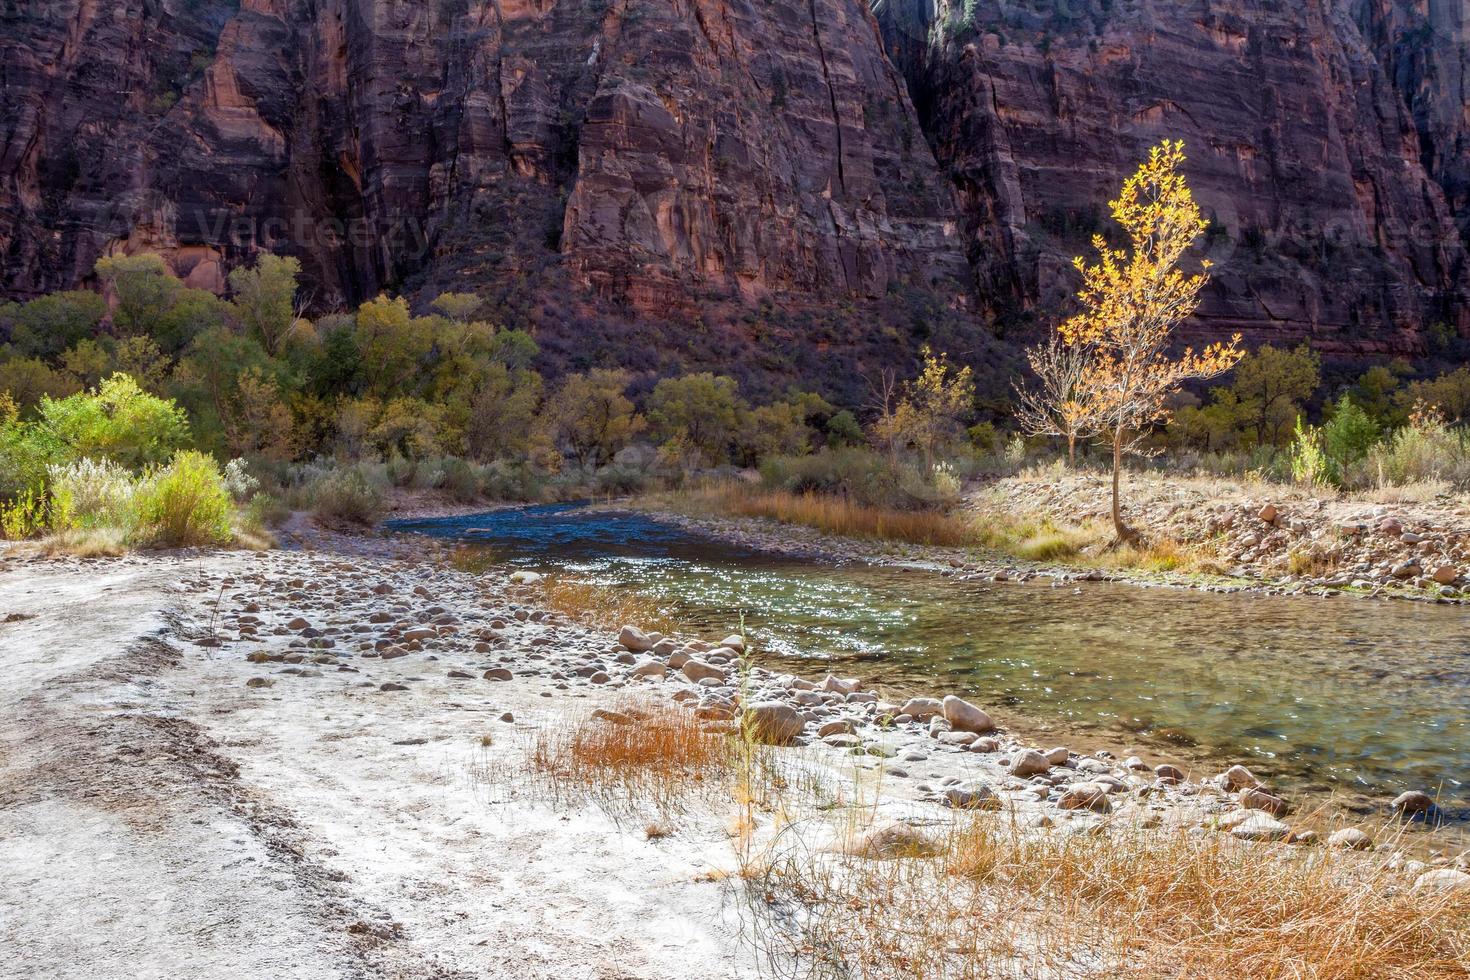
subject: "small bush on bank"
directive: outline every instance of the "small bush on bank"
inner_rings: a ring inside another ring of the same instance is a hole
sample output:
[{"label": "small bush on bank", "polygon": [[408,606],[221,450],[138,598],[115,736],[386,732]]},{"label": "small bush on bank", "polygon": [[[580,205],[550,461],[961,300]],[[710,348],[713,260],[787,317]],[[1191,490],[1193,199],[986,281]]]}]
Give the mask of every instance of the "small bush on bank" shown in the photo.
[{"label": "small bush on bank", "polygon": [[1365,477],[1379,486],[1402,486],[1443,480],[1461,486],[1470,481],[1470,440],[1464,430],[1449,427],[1439,418],[1427,417],[1418,419],[1392,433],[1387,439],[1373,446],[1367,455]]},{"label": "small bush on bank", "polygon": [[313,513],[319,517],[371,525],[382,513],[384,501],[384,488],[359,465],[327,471],[308,486],[306,492]]},{"label": "small bush on bank", "polygon": [[66,464],[54,464],[48,469],[54,510],[52,525],[58,530],[90,529],[105,526],[121,530],[125,537],[131,536],[139,523],[139,481],[123,467],[107,460],[82,459]]},{"label": "small bush on bank", "polygon": [[805,456],[770,458],[761,465],[762,483],[768,488],[798,495],[816,493],[840,496],[864,505],[892,507],[900,505],[905,497],[899,472],[887,459],[869,450],[860,448],[840,448]]},{"label": "small bush on bank", "polygon": [[168,547],[181,547],[224,544],[232,539],[231,520],[233,505],[222,474],[213,458],[196,451],[185,451],[177,454],[165,469],[141,481],[138,491],[138,512],[141,531],[153,544]]},{"label": "small bush on bank", "polygon": [[545,499],[546,490],[545,477],[528,464],[497,460],[486,465],[482,475],[484,497],[493,500],[515,502],[536,502]]}]

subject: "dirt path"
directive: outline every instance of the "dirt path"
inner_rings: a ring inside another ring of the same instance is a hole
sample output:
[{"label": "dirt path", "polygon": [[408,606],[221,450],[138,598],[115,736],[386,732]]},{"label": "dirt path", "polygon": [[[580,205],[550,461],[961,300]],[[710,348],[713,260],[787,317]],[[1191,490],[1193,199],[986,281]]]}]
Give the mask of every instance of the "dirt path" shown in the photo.
[{"label": "dirt path", "polygon": [[[355,669],[251,689],[239,642],[216,648],[192,643],[219,615],[217,606],[269,605],[284,589],[305,597],[334,588],[341,565],[319,555],[275,554],[13,564],[0,573],[0,615],[25,615],[0,627],[7,682],[0,696],[0,888],[0,975],[20,977],[637,977],[736,976],[745,972],[717,887],[695,881],[719,843],[715,827],[655,845],[595,814],[563,819],[531,803],[493,804],[473,777],[483,732],[509,739],[516,725],[495,720],[508,708],[528,717],[549,713],[532,684],[483,685],[470,695],[417,658],[378,662]],[[403,562],[356,571],[410,591]],[[466,614],[479,595],[443,595],[435,599]],[[391,674],[409,690],[386,694],[378,684]],[[336,603],[327,599],[315,605],[325,621]]]}]

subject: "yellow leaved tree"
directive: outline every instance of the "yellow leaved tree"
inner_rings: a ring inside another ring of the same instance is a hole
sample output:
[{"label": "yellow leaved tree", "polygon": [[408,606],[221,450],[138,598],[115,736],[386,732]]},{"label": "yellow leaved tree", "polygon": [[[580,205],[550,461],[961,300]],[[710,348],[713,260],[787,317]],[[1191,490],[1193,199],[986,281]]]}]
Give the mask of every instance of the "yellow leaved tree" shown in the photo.
[{"label": "yellow leaved tree", "polygon": [[1064,343],[1087,351],[1086,365],[1076,383],[1073,397],[1087,408],[1088,421],[1112,443],[1112,520],[1120,542],[1138,537],[1123,521],[1120,500],[1120,478],[1123,456],[1140,451],[1150,428],[1169,419],[1166,398],[1189,380],[1210,378],[1229,370],[1243,356],[1238,333],[1229,342],[1211,344],[1198,353],[1188,348],[1176,357],[1170,354],[1172,330],[1197,310],[1200,292],[1208,279],[1208,260],[1200,261],[1199,272],[1187,273],[1178,266],[1207,225],[1179,169],[1185,160],[1183,142],[1167,140],[1151,149],[1148,160],[1126,182],[1109,209],[1129,240],[1125,248],[1111,248],[1101,236],[1094,237],[1095,263],[1079,257],[1073,261],[1084,280],[1077,297],[1083,309],[1058,328]]}]

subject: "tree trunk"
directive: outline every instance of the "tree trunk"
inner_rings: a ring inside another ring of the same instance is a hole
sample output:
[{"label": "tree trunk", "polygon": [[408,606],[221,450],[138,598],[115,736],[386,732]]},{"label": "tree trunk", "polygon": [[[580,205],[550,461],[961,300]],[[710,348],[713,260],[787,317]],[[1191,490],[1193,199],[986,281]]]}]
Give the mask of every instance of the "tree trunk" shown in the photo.
[{"label": "tree trunk", "polygon": [[1137,532],[1127,526],[1122,520],[1120,498],[1120,484],[1123,430],[1120,426],[1115,428],[1113,442],[1112,497],[1112,517],[1114,525],[1117,545],[1137,539]]},{"label": "tree trunk", "polygon": [[1069,432],[1067,436],[1068,450],[1068,465],[1069,469],[1075,469],[1075,444],[1076,436],[1075,432]]}]

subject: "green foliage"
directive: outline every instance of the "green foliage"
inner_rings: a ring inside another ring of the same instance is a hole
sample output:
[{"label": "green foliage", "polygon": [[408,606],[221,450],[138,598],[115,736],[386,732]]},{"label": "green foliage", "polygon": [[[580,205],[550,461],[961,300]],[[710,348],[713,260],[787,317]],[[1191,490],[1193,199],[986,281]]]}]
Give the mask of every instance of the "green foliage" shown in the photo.
[{"label": "green foliage", "polygon": [[473,457],[480,460],[506,459],[522,462],[538,454],[545,441],[545,429],[537,424],[543,385],[540,375],[527,370],[513,370],[500,363],[487,367],[482,385],[472,400],[465,438],[466,448]]},{"label": "green foliage", "polygon": [[0,531],[7,540],[22,540],[45,530],[49,523],[49,499],[44,488],[30,487],[0,503]]},{"label": "green foliage", "polygon": [[131,377],[117,373],[92,391],[57,400],[43,397],[40,405],[37,438],[57,444],[63,461],[86,457],[113,461],[133,470],[162,462],[190,438],[186,413],[171,400],[158,398],[143,391]]},{"label": "green foliage", "polygon": [[1364,459],[1381,434],[1379,426],[1345,394],[1337,404],[1330,419],[1322,428],[1323,446],[1334,467],[1340,472],[1348,466]]},{"label": "green foliage", "polygon": [[1267,344],[1242,359],[1236,368],[1229,390],[1233,398],[1220,403],[1230,407],[1234,416],[1246,427],[1254,430],[1256,445],[1279,444],[1293,422],[1301,413],[1303,404],[1320,385],[1320,363],[1316,354],[1304,344],[1289,352]]},{"label": "green foliage", "polygon": [[194,289],[181,289],[174,294],[171,304],[154,318],[150,325],[135,332],[135,336],[147,336],[153,339],[161,351],[174,356],[184,349],[193,338],[206,331],[224,327],[229,319],[229,306],[209,291]]},{"label": "green foliage", "polygon": [[813,493],[839,496],[867,506],[884,507],[904,506],[912,502],[904,487],[905,481],[894,464],[884,457],[865,448],[833,448],[803,457],[770,457],[761,464],[762,483],[768,488],[800,494]]},{"label": "green foliage", "polygon": [[139,482],[126,468],[107,460],[81,459],[49,467],[49,488],[56,516],[52,522],[52,529],[58,531],[104,527],[118,528],[127,536],[132,536],[139,523]]},{"label": "green foliage", "polygon": [[589,373],[568,375],[556,393],[548,402],[546,414],[557,442],[566,446],[582,467],[604,465],[636,435],[646,427],[644,417],[636,413],[633,402],[625,395],[632,376],[627,370],[597,369]]},{"label": "green foliage", "polygon": [[171,273],[164,259],[153,252],[129,256],[110,256],[97,260],[95,273],[112,291],[118,301],[113,316],[114,325],[121,334],[141,334],[150,330],[172,306],[183,286]]},{"label": "green foliage", "polygon": [[539,347],[528,333],[518,330],[504,330],[494,336],[489,354],[493,361],[514,370],[528,370],[539,353]]},{"label": "green foliage", "polygon": [[1443,480],[1462,485],[1470,478],[1470,437],[1463,428],[1451,428],[1439,417],[1417,417],[1395,431],[1387,439],[1371,448],[1367,461],[1369,474],[1380,485],[1400,486],[1436,480]]},{"label": "green foliage", "polygon": [[834,448],[841,448],[861,445],[864,438],[862,429],[855,415],[846,408],[834,413],[828,420],[825,428],[827,445]]},{"label": "green foliage", "polygon": [[79,386],[72,376],[65,372],[57,370],[38,358],[30,357],[22,358],[16,357],[0,363],[0,391],[7,392],[21,409],[33,409],[44,397],[61,398],[76,392]]},{"label": "green foliage", "polygon": [[212,457],[196,451],[181,451],[175,455],[167,467],[140,482],[137,507],[140,531],[152,545],[167,547],[201,546],[227,543],[232,537],[230,519],[233,509],[231,497],[224,485],[222,473]]},{"label": "green foliage", "polygon": [[1314,427],[1306,425],[1299,415],[1293,431],[1293,441],[1291,447],[1291,471],[1293,480],[1299,484],[1310,486],[1325,486],[1334,484],[1338,479],[1331,462],[1323,448],[1321,433]]},{"label": "green foliage", "polygon": [[10,340],[18,354],[24,357],[53,358],[75,343],[92,337],[108,309],[101,295],[87,291],[66,291],[38,298],[23,305],[14,305],[0,315],[0,322],[8,323]]},{"label": "green foliage", "polygon": [[465,323],[472,322],[485,304],[480,297],[471,293],[462,293],[446,292],[439,295],[431,304],[434,309],[454,321]]},{"label": "green foliage", "polygon": [[1435,406],[1450,422],[1461,422],[1470,421],[1470,367],[1463,366],[1432,379],[1413,382],[1402,391],[1397,399],[1400,409],[1419,403]]},{"label": "green foliage", "polygon": [[1398,396],[1402,375],[1409,373],[1409,366],[1400,360],[1387,366],[1375,365],[1363,373],[1351,388],[1351,397],[1374,421],[1384,428],[1393,428],[1404,424],[1407,419],[1407,410]]},{"label": "green foliage", "polygon": [[313,511],[317,516],[367,525],[375,522],[383,507],[383,486],[369,476],[361,466],[351,466],[330,471],[316,480],[308,489]]},{"label": "green foliage", "polygon": [[298,259],[262,253],[252,269],[238,268],[230,273],[229,282],[234,293],[233,302],[237,317],[247,333],[257,341],[268,355],[274,356],[280,352],[296,323],[294,300],[301,267]]},{"label": "green foliage", "polygon": [[657,436],[666,444],[677,443],[679,455],[689,461],[718,465],[728,461],[739,418],[741,405],[735,380],[705,372],[660,380],[648,400],[648,418]]},{"label": "green foliage", "polygon": [[763,459],[773,455],[792,456],[806,455],[810,450],[815,431],[808,423],[805,406],[795,400],[774,402],[745,410],[739,421],[738,438],[740,461],[748,465],[757,464]]}]

